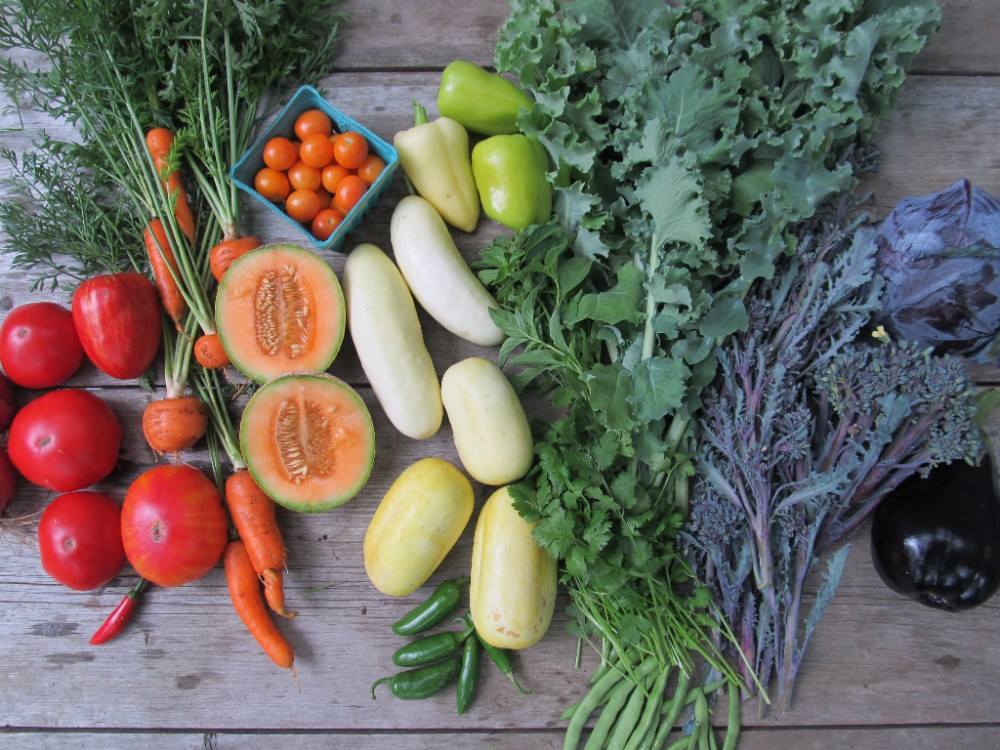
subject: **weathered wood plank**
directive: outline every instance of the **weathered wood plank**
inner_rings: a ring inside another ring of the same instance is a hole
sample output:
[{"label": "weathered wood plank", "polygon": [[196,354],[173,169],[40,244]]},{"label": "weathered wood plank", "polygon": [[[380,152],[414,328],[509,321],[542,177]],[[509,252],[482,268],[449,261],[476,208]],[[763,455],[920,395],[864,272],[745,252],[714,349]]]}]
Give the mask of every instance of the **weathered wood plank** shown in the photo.
[{"label": "weathered wood plank", "polygon": [[[995,147],[996,112],[1000,105],[1000,78],[926,77],[912,77],[902,93],[896,114],[883,126],[878,139],[883,155],[880,171],[867,177],[863,187],[874,192],[876,213],[882,215],[904,196],[931,192],[965,175],[994,194],[1000,194],[1000,154]],[[326,82],[334,101],[387,138],[410,123],[410,101],[415,97],[433,107],[437,73],[339,73]],[[421,312],[427,344],[440,373],[452,363],[467,356],[482,355],[488,351],[459,340]],[[372,242],[390,251],[388,226],[393,207],[404,192],[401,178],[348,242],[348,249],[361,242]],[[69,300],[69,289],[49,295],[29,292],[30,283],[22,273],[7,273],[8,260],[0,257],[0,313],[16,304],[48,298],[65,303]],[[270,241],[302,241],[293,230],[267,212],[247,203],[248,226]],[[475,233],[454,232],[456,241],[466,258],[474,259],[485,244],[507,230],[484,219]],[[354,385],[366,382],[349,341],[331,371]],[[81,385],[104,385],[112,382],[89,365],[72,382]],[[9,136],[13,149],[26,148],[30,138],[24,133]],[[327,256],[339,274],[343,270],[343,255]],[[67,136],[66,126],[48,125],[55,134]],[[45,124],[39,119],[25,121],[33,130]],[[0,119],[0,127],[13,125],[9,115]],[[992,371],[979,372],[987,380]]]},{"label": "weathered wood plank", "polygon": [[[473,748],[485,750],[556,750],[562,746],[562,735],[556,731],[527,732],[506,731],[502,732],[424,733],[416,732],[396,733],[250,734],[228,733],[39,733],[13,732],[0,735],[0,748],[9,746],[21,750],[116,750],[140,745],[145,750],[321,750],[348,748],[352,750],[394,750],[405,747],[409,750],[439,750],[443,748]],[[939,750],[958,747],[985,748],[1000,746],[1000,727],[943,727],[783,730],[747,730],[742,736],[740,748],[744,750],[839,750],[848,746],[854,750]]]},{"label": "weathered wood plank", "polygon": [[[428,703],[395,702],[382,693],[374,711],[367,686],[391,669],[390,654],[400,643],[388,626],[431,587],[403,601],[383,597],[366,581],[360,549],[366,526],[382,493],[403,468],[421,456],[434,455],[457,461],[447,426],[428,442],[411,441],[395,433],[378,410],[373,409],[379,446],[372,482],[352,503],[317,517],[282,512],[281,521],[290,554],[287,589],[290,603],[302,615],[284,627],[298,650],[302,692],[288,676],[270,665],[233,615],[220,570],[182,589],[154,591],[129,632],[113,645],[95,650],[85,640],[129,584],[127,575],[99,592],[75,594],[53,583],[41,570],[31,547],[7,547],[0,575],[0,629],[4,634],[0,695],[19,696],[5,707],[4,722],[17,727],[285,728],[322,730],[395,728],[462,729],[550,728],[560,726],[556,717],[582,694],[585,673],[573,669],[574,640],[565,632],[566,619],[561,605],[549,636],[522,657],[522,674],[536,692],[529,699],[519,695],[491,669],[469,718],[454,716],[452,695],[446,692]],[[1000,603],[991,603],[957,618],[906,601],[884,588],[870,565],[866,538],[862,537],[851,557],[840,591],[820,625],[803,669],[792,712],[763,722],[782,726],[986,722],[995,720],[1000,692],[995,676],[1000,660]],[[110,389],[105,394],[128,428],[124,469],[104,487],[120,498],[125,485],[148,461],[135,429],[145,396],[131,389]],[[471,534],[468,530],[431,583],[468,570]],[[12,508],[16,514],[39,507],[41,493],[27,490]],[[82,702],[73,685],[102,685]],[[486,497],[487,488],[477,487],[478,502]],[[269,698],[247,708],[258,694]],[[585,667],[593,664],[593,654],[585,654]],[[990,429],[1000,432],[1000,419]]]}]

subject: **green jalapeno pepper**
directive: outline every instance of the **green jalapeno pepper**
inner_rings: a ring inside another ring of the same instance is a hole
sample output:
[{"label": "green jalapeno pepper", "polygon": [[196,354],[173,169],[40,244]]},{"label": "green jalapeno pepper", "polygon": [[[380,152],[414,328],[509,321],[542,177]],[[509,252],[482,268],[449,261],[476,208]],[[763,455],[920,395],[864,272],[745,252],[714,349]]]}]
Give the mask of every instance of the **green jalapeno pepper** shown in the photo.
[{"label": "green jalapeno pepper", "polygon": [[464,586],[468,583],[469,578],[460,578],[444,581],[438,586],[428,599],[405,615],[391,627],[397,635],[409,636],[418,634],[434,626],[443,620],[456,609],[461,599]]},{"label": "green jalapeno pepper", "polygon": [[375,699],[375,691],[380,684],[388,683],[392,694],[398,698],[408,700],[417,700],[431,697],[452,682],[460,670],[460,659],[456,657],[442,662],[399,673],[395,675],[384,677],[374,682],[372,686],[372,698]]}]

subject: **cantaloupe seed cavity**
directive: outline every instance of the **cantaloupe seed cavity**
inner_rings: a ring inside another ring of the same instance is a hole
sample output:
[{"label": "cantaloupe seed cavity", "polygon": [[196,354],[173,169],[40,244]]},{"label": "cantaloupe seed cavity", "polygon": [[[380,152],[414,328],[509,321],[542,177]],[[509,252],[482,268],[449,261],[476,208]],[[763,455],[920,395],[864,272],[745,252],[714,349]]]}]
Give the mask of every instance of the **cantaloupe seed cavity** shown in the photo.
[{"label": "cantaloupe seed cavity", "polygon": [[273,430],[274,440],[281,466],[289,480],[298,485],[312,477],[324,478],[332,475],[337,467],[337,449],[348,437],[343,427],[338,424],[334,430],[331,414],[337,410],[335,404],[323,407],[317,403],[304,399],[285,399],[276,411]]},{"label": "cantaloupe seed cavity", "polygon": [[314,334],[309,290],[299,277],[297,266],[285,263],[279,271],[271,270],[261,274],[255,293],[254,306],[256,338],[259,349],[269,356],[282,355],[295,360],[304,354],[310,346]]}]

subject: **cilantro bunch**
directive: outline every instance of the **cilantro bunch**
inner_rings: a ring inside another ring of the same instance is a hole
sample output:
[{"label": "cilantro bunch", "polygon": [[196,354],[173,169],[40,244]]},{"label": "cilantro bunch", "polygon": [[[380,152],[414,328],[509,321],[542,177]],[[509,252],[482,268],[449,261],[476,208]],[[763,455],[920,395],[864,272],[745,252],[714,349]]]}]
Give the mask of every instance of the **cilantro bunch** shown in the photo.
[{"label": "cilantro bunch", "polygon": [[940,20],[935,0],[692,0],[671,4],[656,0],[515,0],[497,46],[497,68],[515,74],[536,103],[518,119],[521,130],[540,141],[552,159],[555,208],[553,222],[496,242],[483,253],[480,271],[502,306],[495,319],[508,337],[500,356],[519,367],[517,382],[550,396],[557,417],[538,426],[536,467],[513,491],[520,513],[537,524],[536,539],[561,560],[579,635],[600,637],[605,657],[626,673],[649,656],[690,675],[697,654],[731,678],[733,667],[720,653],[736,636],[716,614],[713,595],[698,585],[678,544],[695,467],[692,423],[717,372],[715,351],[721,340],[749,325],[743,298],[757,279],[772,277],[777,259],[800,248],[800,228],[828,199],[856,186],[855,162],[903,81],[905,66]]},{"label": "cilantro bunch", "polygon": [[[782,263],[773,279],[759,282],[748,302],[750,330],[731,337],[718,355],[723,375],[707,393],[698,446],[698,477],[685,536],[701,580],[708,582],[733,630],[739,634],[738,663],[751,666],[764,686],[775,680],[778,704],[787,708],[808,641],[836,590],[849,550],[841,545],[874,511],[881,499],[909,476],[958,459],[974,461],[983,450],[972,386],[958,357],[935,357],[922,345],[875,340],[859,341],[859,334],[884,304],[884,286],[874,272],[877,252],[874,230],[821,227],[807,237],[808,249]],[[803,601],[805,581],[829,549],[825,578],[810,608]],[[755,688],[746,668],[746,688]]]}]

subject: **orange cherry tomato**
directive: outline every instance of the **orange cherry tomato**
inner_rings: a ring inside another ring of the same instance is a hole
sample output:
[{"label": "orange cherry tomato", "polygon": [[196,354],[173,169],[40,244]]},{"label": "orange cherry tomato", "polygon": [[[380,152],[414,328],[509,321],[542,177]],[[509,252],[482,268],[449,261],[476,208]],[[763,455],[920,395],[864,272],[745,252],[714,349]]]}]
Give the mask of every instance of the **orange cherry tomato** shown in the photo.
[{"label": "orange cherry tomato", "polygon": [[365,160],[368,154],[368,145],[363,136],[356,132],[350,131],[334,137],[334,157],[339,164],[351,170],[358,169]]},{"label": "orange cherry tomato", "polygon": [[332,161],[334,153],[334,146],[328,137],[322,134],[314,134],[308,136],[304,139],[300,148],[299,154],[300,160],[312,167],[319,168],[323,168]]},{"label": "orange cherry tomato", "polygon": [[309,135],[318,134],[329,136],[332,131],[332,121],[324,112],[318,109],[310,109],[299,115],[294,124],[294,131],[296,135],[301,141],[305,141]]},{"label": "orange cherry tomato", "polygon": [[290,168],[298,159],[298,152],[291,140],[283,137],[276,137],[270,139],[265,145],[263,152],[263,160],[267,167],[280,171],[284,171]]},{"label": "orange cherry tomato", "polygon": [[285,205],[285,210],[290,217],[300,222],[310,222],[317,214],[321,209],[319,196],[314,191],[300,189],[291,193],[286,200]]},{"label": "orange cherry tomato", "polygon": [[367,184],[357,175],[352,174],[345,177],[339,184],[335,193],[333,204],[335,208],[346,214],[356,205],[368,188]]},{"label": "orange cherry tomato", "polygon": [[320,211],[316,215],[312,221],[311,229],[313,236],[320,240],[327,240],[344,218],[343,214],[335,208],[327,208]]},{"label": "orange cherry tomato", "polygon": [[350,174],[350,170],[338,164],[330,164],[322,170],[322,181],[324,188],[332,194],[336,192],[337,187],[342,179]]},{"label": "orange cherry tomato", "polygon": [[308,165],[301,161],[297,161],[288,171],[288,180],[294,190],[316,190],[321,184],[321,174],[319,169]]},{"label": "orange cherry tomato", "polygon": [[374,154],[369,154],[361,165],[357,171],[358,175],[365,183],[369,185],[373,184],[382,172],[385,166],[385,162],[381,158]]},{"label": "orange cherry tomato", "polygon": [[269,201],[277,203],[282,201],[288,196],[290,189],[289,180],[283,172],[266,166],[257,172],[254,179],[254,189]]},{"label": "orange cherry tomato", "polygon": [[317,194],[320,201],[321,210],[332,206],[332,200],[333,196],[322,186],[313,191]]}]

